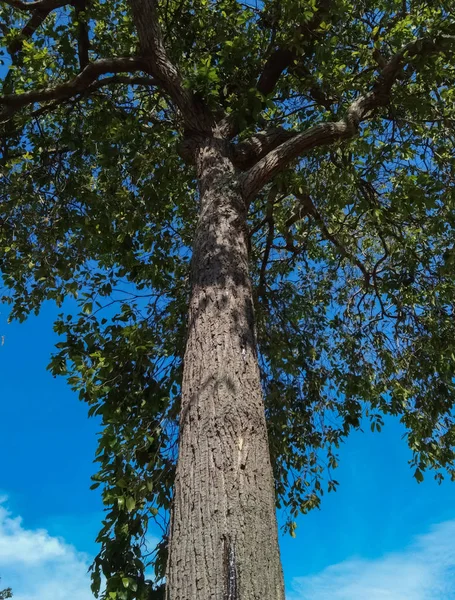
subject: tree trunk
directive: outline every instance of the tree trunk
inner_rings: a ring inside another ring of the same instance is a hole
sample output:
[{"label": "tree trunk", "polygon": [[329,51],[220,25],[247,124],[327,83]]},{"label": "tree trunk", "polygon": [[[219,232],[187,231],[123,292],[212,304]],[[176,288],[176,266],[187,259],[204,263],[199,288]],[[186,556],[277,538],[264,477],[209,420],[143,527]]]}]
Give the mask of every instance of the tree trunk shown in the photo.
[{"label": "tree trunk", "polygon": [[284,600],[284,589],[278,544],[273,476],[271,467],[257,355],[251,285],[248,264],[248,243],[246,227],[246,209],[234,169],[221,140],[211,139],[198,151],[197,162],[201,198],[200,215],[193,251],[192,276],[192,294],[189,310],[188,339],[185,353],[179,450],[167,571],[167,600]]}]

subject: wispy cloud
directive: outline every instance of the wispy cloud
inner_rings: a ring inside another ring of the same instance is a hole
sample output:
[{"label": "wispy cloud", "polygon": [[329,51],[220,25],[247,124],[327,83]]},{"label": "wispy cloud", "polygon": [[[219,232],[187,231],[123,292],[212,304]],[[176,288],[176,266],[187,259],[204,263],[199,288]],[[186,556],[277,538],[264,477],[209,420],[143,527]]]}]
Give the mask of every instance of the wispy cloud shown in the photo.
[{"label": "wispy cloud", "polygon": [[12,586],[15,600],[94,600],[90,588],[90,578],[87,572],[90,559],[63,540],[52,536],[46,530],[25,528],[20,517],[13,517],[5,507],[5,499],[0,497],[0,574],[2,586]]},{"label": "wispy cloud", "polygon": [[449,600],[455,598],[455,521],[447,521],[436,526],[429,532],[416,538],[410,546],[401,552],[387,554],[375,560],[368,560],[357,558],[333,565],[314,575],[295,578],[292,583],[292,589],[287,596],[288,600]]}]

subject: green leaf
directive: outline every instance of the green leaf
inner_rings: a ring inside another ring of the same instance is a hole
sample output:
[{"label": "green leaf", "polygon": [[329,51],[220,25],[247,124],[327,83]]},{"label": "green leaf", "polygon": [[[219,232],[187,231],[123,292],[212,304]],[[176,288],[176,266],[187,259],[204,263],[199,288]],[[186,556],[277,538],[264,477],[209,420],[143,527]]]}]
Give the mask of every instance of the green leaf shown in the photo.
[{"label": "green leaf", "polygon": [[415,470],[414,476],[417,481],[417,482],[421,483],[424,479],[423,473],[418,469]]}]

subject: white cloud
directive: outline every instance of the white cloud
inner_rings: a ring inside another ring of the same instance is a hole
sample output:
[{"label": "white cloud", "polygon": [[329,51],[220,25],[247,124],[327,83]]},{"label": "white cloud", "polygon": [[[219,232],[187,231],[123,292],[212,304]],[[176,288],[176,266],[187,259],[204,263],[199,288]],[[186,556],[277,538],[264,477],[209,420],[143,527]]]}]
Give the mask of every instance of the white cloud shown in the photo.
[{"label": "white cloud", "polygon": [[[416,538],[413,544],[401,552],[387,554],[375,560],[357,558],[333,565],[314,575],[295,578],[286,600],[450,600],[455,598],[455,520],[436,525],[430,532]],[[14,517],[4,506],[5,499],[0,497],[0,588],[12,586],[15,600],[93,600],[90,588],[90,577],[87,571],[90,561],[88,556],[77,551],[73,546],[41,529],[27,529],[23,524],[20,517]],[[154,545],[155,539],[151,538],[150,545]]]},{"label": "white cloud", "polygon": [[449,600],[455,598],[455,521],[447,521],[432,528],[430,532],[415,539],[414,543],[402,552],[391,553],[375,560],[354,559],[330,566],[316,575],[294,578],[291,591],[287,596],[288,600]]},{"label": "white cloud", "polygon": [[5,498],[0,498],[0,567],[1,587],[13,587],[14,600],[94,600],[90,588],[90,577],[87,571],[89,564],[89,558],[61,539],[51,536],[47,531],[40,529],[26,529],[23,525],[20,517],[13,517],[4,506]]}]

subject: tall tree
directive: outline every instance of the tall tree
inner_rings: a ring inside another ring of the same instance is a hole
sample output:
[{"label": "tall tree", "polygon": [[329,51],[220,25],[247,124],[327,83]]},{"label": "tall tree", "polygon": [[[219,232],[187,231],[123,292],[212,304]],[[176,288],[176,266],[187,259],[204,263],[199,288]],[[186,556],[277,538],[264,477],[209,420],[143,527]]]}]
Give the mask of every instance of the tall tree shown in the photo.
[{"label": "tall tree", "polygon": [[[65,374],[103,424],[94,487],[101,485],[107,512],[98,540],[102,546],[93,568],[93,591],[99,593],[102,573],[106,579],[105,598],[145,598],[154,593],[144,569],[153,563],[158,578],[165,576],[168,600],[284,599],[274,503],[287,510],[287,528],[293,533],[295,516],[318,505],[324,489],[335,489],[336,450],[342,438],[369,418],[372,430],[380,430],[384,413],[398,416],[405,425],[417,481],[428,467],[454,476],[455,321],[453,315],[455,248],[454,56],[455,38],[454,3],[393,0],[268,0],[251,5],[234,0],[0,0],[4,67],[1,106],[0,221],[1,269],[12,318],[23,319],[48,299],[67,304],[55,327],[62,337],[50,366],[54,374]],[[163,526],[163,539],[155,553],[144,550],[148,522],[152,518]]]}]

